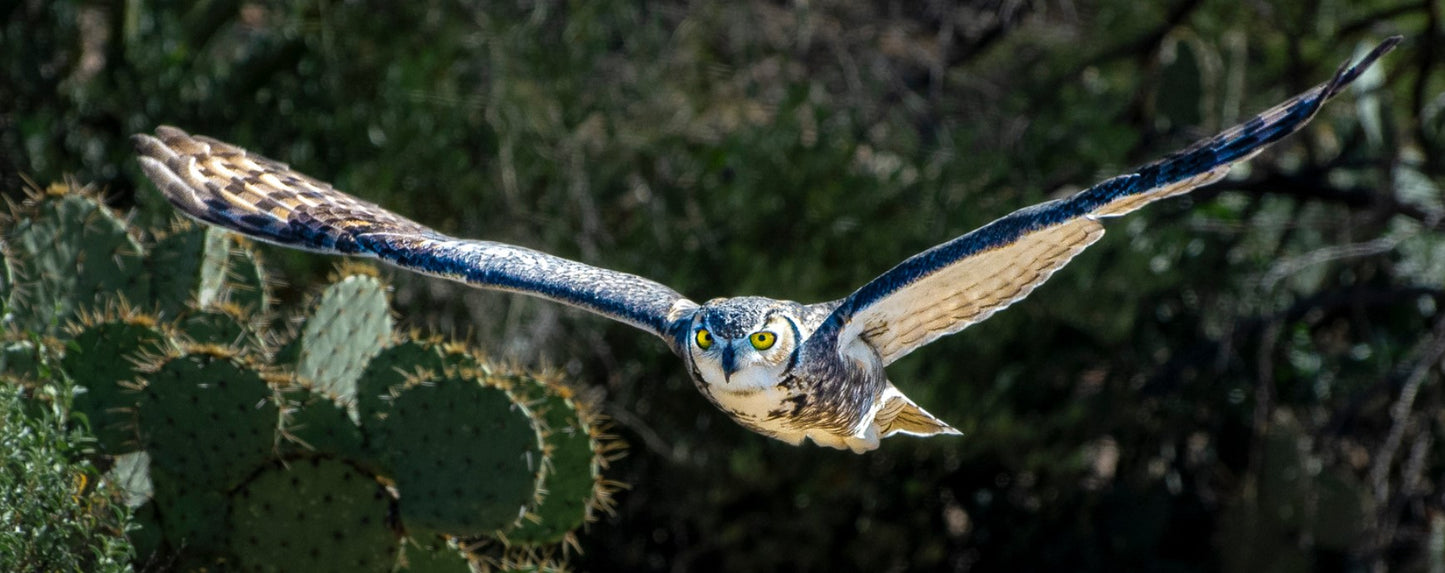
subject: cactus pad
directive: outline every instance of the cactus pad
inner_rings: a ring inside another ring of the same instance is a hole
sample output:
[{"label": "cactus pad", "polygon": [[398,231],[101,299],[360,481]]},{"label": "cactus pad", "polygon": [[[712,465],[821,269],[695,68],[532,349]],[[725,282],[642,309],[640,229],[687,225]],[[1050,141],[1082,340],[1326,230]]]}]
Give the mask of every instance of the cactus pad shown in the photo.
[{"label": "cactus pad", "polygon": [[135,550],[135,561],[138,566],[137,570],[147,571],[159,569],[158,565],[162,560],[161,552],[164,546],[164,538],[156,507],[156,503],[152,500],[135,509],[132,514],[133,528],[128,528],[125,534]]},{"label": "cactus pad", "polygon": [[273,449],[279,413],[269,388],[258,371],[245,367],[222,353],[199,350],[194,353],[170,359],[146,376],[148,383],[142,391],[138,418],[141,441],[151,455],[153,464],[176,474],[190,484],[203,484],[217,491],[232,487],[270,456]]},{"label": "cactus pad", "polygon": [[44,333],[54,333],[81,309],[94,304],[99,296],[119,294],[132,301],[149,301],[149,276],[144,270],[141,246],[128,232],[119,217],[92,197],[79,193],[68,193],[31,202],[16,215],[16,222],[5,238],[12,253],[23,266],[24,276],[17,281],[14,304],[21,328]]},{"label": "cactus pad", "polygon": [[430,548],[407,539],[403,547],[402,556],[398,563],[397,571],[412,573],[468,573],[472,570],[469,562],[463,553],[439,541]]},{"label": "cactus pad", "polygon": [[207,226],[204,233],[203,247],[200,259],[200,269],[196,299],[197,304],[203,308],[223,301],[222,295],[228,278],[227,273],[229,265],[230,243],[229,233],[219,228]]},{"label": "cactus pad", "polygon": [[[599,447],[594,438],[593,416],[581,409],[564,387],[545,388],[545,395],[535,402],[534,408],[542,418],[546,428],[545,439],[547,449],[543,488],[545,492],[542,502],[533,512],[537,521],[528,520],[506,534],[509,542],[527,545],[549,545],[563,542],[567,535],[587,521],[596,502],[602,460]],[[530,380],[519,380],[517,386],[541,384]]]},{"label": "cactus pad", "polygon": [[184,557],[187,562],[208,562],[225,550],[226,539],[230,537],[228,530],[227,513],[229,506],[226,496],[218,491],[198,485],[152,466],[150,473],[157,516],[167,544],[172,552]]},{"label": "cactus pad", "polygon": [[148,319],[133,317],[92,324],[76,333],[61,364],[62,369],[75,381],[76,391],[72,405],[73,410],[86,415],[91,431],[104,452],[114,455],[135,451],[139,445],[136,439],[136,409],[141,395],[137,392],[139,372],[138,361],[162,354],[168,343],[165,335],[152,326]]},{"label": "cactus pad", "polygon": [[222,303],[199,309],[189,311],[176,325],[180,335],[197,344],[213,344],[243,351],[259,346],[250,326],[245,312],[237,305]]},{"label": "cactus pad", "polygon": [[327,396],[317,394],[304,387],[287,393],[287,412],[283,424],[283,433],[286,439],[283,443],[283,454],[328,455],[343,458],[360,463],[365,462],[366,455],[363,447],[361,430],[348,416],[346,411]]},{"label": "cactus pad", "polygon": [[356,382],[370,359],[383,349],[391,339],[393,323],[382,283],[374,277],[365,275],[352,275],[335,282],[324,290],[302,330],[296,370],[301,377],[311,382],[316,389],[337,397],[344,404],[355,404]]},{"label": "cactus pad", "polygon": [[212,232],[223,236],[231,249],[226,262],[226,272],[225,299],[229,302],[252,312],[265,312],[270,306],[269,280],[258,254],[243,241],[236,237],[213,228]]},{"label": "cactus pad", "polygon": [[529,411],[502,389],[484,384],[477,375],[463,372],[414,380],[396,397],[378,432],[383,434],[400,497],[399,504],[404,527],[418,531],[432,531],[461,536],[482,535],[509,527],[535,502],[542,460],[540,435]]},{"label": "cactus pad", "polygon": [[378,482],[345,462],[332,459],[313,458],[293,462],[288,466],[276,464],[249,481],[234,495],[231,516],[230,548],[243,569],[261,571],[390,571],[396,560],[400,541],[388,522],[394,500]]},{"label": "cactus pad", "polygon": [[203,268],[207,262],[204,258],[206,233],[204,229],[189,223],[177,223],[170,232],[155,243],[149,250],[145,265],[150,275],[150,300],[159,315],[171,319],[180,316],[186,309],[189,302],[196,298]]},{"label": "cactus pad", "polygon": [[399,391],[411,375],[421,372],[441,373],[449,369],[464,368],[475,370],[480,367],[475,357],[466,353],[447,349],[435,340],[424,340],[408,339],[396,343],[383,350],[370,361],[357,381],[357,403],[363,427],[371,420],[380,419],[389,410],[393,391]]}]

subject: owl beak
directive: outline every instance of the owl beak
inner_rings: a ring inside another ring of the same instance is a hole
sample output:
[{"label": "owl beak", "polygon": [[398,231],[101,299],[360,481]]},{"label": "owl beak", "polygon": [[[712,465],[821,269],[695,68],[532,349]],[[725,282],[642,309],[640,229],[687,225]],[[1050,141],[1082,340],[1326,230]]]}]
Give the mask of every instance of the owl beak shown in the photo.
[{"label": "owl beak", "polygon": [[729,343],[724,346],[721,360],[721,364],[725,378],[725,382],[730,382],[730,376],[737,371],[737,364],[734,347]]}]

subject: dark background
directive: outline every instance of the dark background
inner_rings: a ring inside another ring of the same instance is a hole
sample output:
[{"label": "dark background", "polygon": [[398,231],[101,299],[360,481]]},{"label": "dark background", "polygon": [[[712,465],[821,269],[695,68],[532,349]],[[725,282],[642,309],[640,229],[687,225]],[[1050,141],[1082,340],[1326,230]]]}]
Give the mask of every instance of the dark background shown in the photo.
[{"label": "dark background", "polygon": [[[673,2],[92,1],[0,1],[0,187],[16,198],[29,178],[43,185],[66,176],[100,185],[141,223],[174,216],[139,174],[126,136],[166,123],[240,144],[449,233],[515,243],[664,281],[697,300],[750,293],[809,302],[839,298],[909,255],[1026,205],[1068,193],[1174,150],[1327,79],[1339,64],[1395,33],[1406,41],[1299,133],[1213,186],[1110,223],[1108,236],[1021,304],[963,333],[937,341],[889,368],[892,379],[920,404],[965,432],[965,437],[891,439],[870,455],[785,445],[741,430],[697,395],[678,361],[648,334],[549,303],[394,273],[394,303],[405,325],[469,338],[499,361],[560,369],[594,395],[632,449],[607,475],[628,485],[616,509],[583,534],[578,568],[591,571],[908,570],[975,571],[1445,571],[1445,438],[1440,359],[1445,350],[1445,237],[1441,231],[1445,112],[1441,2],[1398,0],[1245,1]],[[284,300],[301,301],[334,265],[334,259],[266,249]]]}]

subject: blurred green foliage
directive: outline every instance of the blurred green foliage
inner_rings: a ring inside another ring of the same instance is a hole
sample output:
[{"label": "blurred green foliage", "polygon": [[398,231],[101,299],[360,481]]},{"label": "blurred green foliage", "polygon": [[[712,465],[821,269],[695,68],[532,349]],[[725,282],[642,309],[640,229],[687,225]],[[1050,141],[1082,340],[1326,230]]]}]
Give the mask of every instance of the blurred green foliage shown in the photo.
[{"label": "blurred green foliage", "polygon": [[[1392,33],[1408,40],[1307,128],[1213,187],[1111,223],[1109,236],[1029,298],[987,322],[924,348],[889,369],[892,379],[920,404],[965,431],[964,438],[893,441],[868,456],[777,444],[736,427],[697,396],[675,358],[643,333],[546,303],[399,274],[394,301],[404,322],[467,333],[498,357],[557,366],[595,386],[634,452],[614,465],[632,489],[620,497],[618,512],[583,535],[583,570],[1199,570],[1424,569],[1445,545],[1445,420],[1439,368],[1445,244],[1440,232],[1445,45],[1439,3],[1392,0],[1257,3],[1085,1],[879,2],[444,2],[168,0],[98,2],[23,0],[0,4],[0,184],[14,194],[24,173],[42,183],[67,174],[103,183],[142,220],[172,216],[137,172],[126,136],[165,123],[243,145],[452,234],[511,242],[662,280],[696,299],[752,293],[809,302],[837,298],[911,254],[1021,207],[1076,189],[1166,153],[1327,78],[1339,63]],[[272,249],[296,299],[332,266],[331,260]]]}]

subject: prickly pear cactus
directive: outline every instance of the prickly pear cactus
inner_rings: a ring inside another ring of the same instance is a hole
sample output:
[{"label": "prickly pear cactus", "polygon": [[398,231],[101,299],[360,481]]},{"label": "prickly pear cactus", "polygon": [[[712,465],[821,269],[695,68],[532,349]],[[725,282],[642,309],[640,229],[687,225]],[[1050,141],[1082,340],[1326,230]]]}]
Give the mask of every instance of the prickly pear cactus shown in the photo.
[{"label": "prickly pear cactus", "polygon": [[206,226],[204,233],[201,261],[196,297],[197,306],[204,308],[224,301],[225,288],[227,283],[231,241],[226,231],[214,227]]},{"label": "prickly pear cactus", "polygon": [[338,405],[331,397],[317,393],[308,388],[290,388],[285,394],[286,410],[282,424],[284,439],[282,446],[282,456],[291,457],[299,455],[327,455],[340,457],[366,467],[371,471],[378,471],[377,464],[371,461],[365,452],[361,430],[349,417],[345,409]]},{"label": "prickly pear cactus", "polygon": [[400,515],[409,532],[430,531],[460,536],[484,535],[514,526],[522,512],[536,503],[542,459],[541,435],[530,411],[502,388],[485,384],[475,372],[461,371],[412,379],[396,398],[378,433],[384,436],[388,458],[400,496]]},{"label": "prickly pear cactus", "polygon": [[408,538],[404,543],[396,571],[411,573],[470,573],[472,569],[468,560],[459,550],[449,547],[447,543],[439,541],[431,544],[420,543]]},{"label": "prickly pear cactus", "polygon": [[369,361],[356,383],[357,393],[356,410],[364,439],[364,454],[360,461],[385,475],[394,475],[389,463],[389,448],[383,420],[389,415],[395,398],[404,388],[408,380],[419,375],[430,375],[458,369],[485,371],[476,357],[458,346],[445,344],[441,340],[412,337],[395,342]]},{"label": "prickly pear cactus", "polygon": [[393,343],[370,360],[357,380],[357,406],[363,427],[383,418],[390,409],[394,394],[400,391],[411,376],[422,372],[439,373],[452,369],[468,369],[486,374],[486,368],[475,356],[453,346],[449,346],[436,339],[422,339],[411,337]]},{"label": "prickly pear cactus", "polygon": [[173,319],[184,314],[191,304],[204,308],[218,302],[226,276],[227,245],[223,232],[209,228],[204,228],[186,221],[179,221],[150,248],[146,263],[151,275],[151,300],[161,316]]},{"label": "prickly pear cactus", "polygon": [[213,344],[229,348],[244,354],[260,345],[250,323],[253,318],[239,306],[229,303],[218,303],[207,307],[191,309],[176,324],[176,332],[187,341],[197,344]]},{"label": "prickly pear cactus", "polygon": [[255,250],[249,246],[249,242],[237,236],[214,229],[209,230],[208,241],[212,240],[212,234],[220,236],[229,250],[229,255],[226,260],[225,289],[223,294],[226,301],[250,312],[261,314],[266,313],[270,306],[270,281],[259,256]]},{"label": "prickly pear cactus", "polygon": [[76,328],[60,367],[76,382],[72,405],[73,411],[84,415],[103,452],[113,455],[135,452],[140,445],[137,439],[136,413],[140,397],[141,371],[138,364],[147,359],[154,359],[166,352],[169,342],[165,334],[159,330],[153,317],[131,312],[123,312],[113,316],[95,318]]},{"label": "prickly pear cactus", "polygon": [[155,501],[151,500],[133,510],[132,518],[135,528],[127,531],[126,536],[130,541],[135,550],[135,560],[139,570],[155,570],[163,558],[165,543],[164,533],[159,519]]},{"label": "prickly pear cactus", "polygon": [[472,352],[454,343],[395,334],[383,283],[371,272],[349,272],[321,294],[288,347],[276,350],[270,325],[287,323],[269,315],[266,273],[249,244],[221,231],[180,223],[144,244],[106,207],[89,195],[55,188],[22,204],[0,243],[0,310],[9,333],[0,341],[0,379],[45,380],[58,367],[75,383],[71,410],[98,435],[98,454],[116,462],[106,479],[123,491],[127,505],[139,508],[143,529],[131,533],[142,568],[377,571],[562,570],[557,551],[607,498],[599,473],[609,451],[595,418],[561,386],[524,375],[497,375]]},{"label": "prickly pear cactus", "polygon": [[357,394],[356,382],[369,361],[387,345],[391,338],[393,325],[384,287],[377,277],[365,274],[351,274],[332,284],[324,290],[302,329],[296,371],[303,379],[311,382],[315,388],[338,398],[341,403],[354,406]]},{"label": "prickly pear cactus", "polygon": [[15,221],[5,239],[18,264],[22,262],[13,293],[16,324],[21,328],[40,333],[56,333],[80,310],[96,303],[102,297],[120,296],[129,301],[149,301],[149,281],[144,269],[143,249],[137,240],[131,236],[121,218],[87,193],[56,185],[44,195],[28,200],[11,215]]},{"label": "prickly pear cactus", "polygon": [[319,572],[390,571],[396,562],[400,541],[388,522],[394,500],[375,479],[343,461],[313,457],[288,464],[274,464],[244,485],[232,498],[229,547],[243,569],[257,571],[302,571]]},{"label": "prickly pear cactus", "polygon": [[568,569],[565,564],[550,558],[531,556],[513,556],[499,559],[488,568],[492,570],[507,573],[566,573]]},{"label": "prickly pear cactus", "polygon": [[228,527],[227,514],[229,506],[226,494],[152,466],[149,475],[154,493],[155,511],[168,548],[172,554],[184,556],[188,562],[202,564],[215,561],[225,550],[227,539],[231,537]]},{"label": "prickly pear cactus", "polygon": [[547,386],[529,377],[517,376],[514,387],[535,387],[540,398],[531,403],[543,422],[546,448],[542,488],[545,493],[541,502],[521,525],[506,533],[508,542],[533,546],[553,545],[563,542],[572,531],[582,526],[592,515],[599,500],[606,500],[607,496],[600,474],[604,460],[602,453],[604,446],[597,441],[601,434],[594,422],[596,416],[582,407],[569,390],[558,385]]},{"label": "prickly pear cactus", "polygon": [[150,452],[153,464],[192,484],[202,484],[216,491],[229,490],[270,457],[275,442],[279,413],[272,391],[254,365],[243,364],[226,349],[211,346],[188,348],[186,354],[168,359],[147,374],[138,411],[138,424],[141,443]]}]

